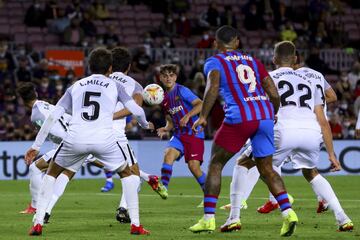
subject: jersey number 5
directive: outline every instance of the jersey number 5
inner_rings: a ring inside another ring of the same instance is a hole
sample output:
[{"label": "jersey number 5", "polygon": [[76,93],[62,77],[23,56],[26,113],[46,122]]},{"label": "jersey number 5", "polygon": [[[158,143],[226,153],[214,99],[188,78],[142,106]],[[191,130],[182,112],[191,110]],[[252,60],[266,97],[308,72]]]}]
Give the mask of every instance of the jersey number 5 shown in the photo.
[{"label": "jersey number 5", "polygon": [[97,119],[98,119],[99,115],[100,108],[100,104],[96,101],[90,100],[91,97],[100,97],[102,93],[98,92],[92,92],[88,91],[84,93],[83,103],[83,107],[88,107],[92,106],[93,108],[93,114],[91,115],[90,116],[88,112],[82,112],[82,118],[88,121],[93,121]]},{"label": "jersey number 5", "polygon": [[[255,73],[252,68],[246,65],[240,65],[236,67],[236,72],[237,70],[238,77],[243,84],[250,84],[248,90],[249,93],[253,93],[256,89],[256,84],[257,84],[256,80]],[[246,73],[247,79],[245,76],[245,71]]]}]

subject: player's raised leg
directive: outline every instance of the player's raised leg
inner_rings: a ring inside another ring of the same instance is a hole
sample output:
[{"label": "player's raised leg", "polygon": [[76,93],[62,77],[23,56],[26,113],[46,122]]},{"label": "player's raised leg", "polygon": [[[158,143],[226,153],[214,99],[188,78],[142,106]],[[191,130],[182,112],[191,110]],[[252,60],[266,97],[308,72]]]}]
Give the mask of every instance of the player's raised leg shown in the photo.
[{"label": "player's raised leg", "polygon": [[39,190],[42,184],[43,178],[43,171],[47,169],[48,168],[48,164],[42,157],[34,162],[29,166],[30,183],[29,185],[31,196],[31,202],[26,209],[20,212],[20,213],[25,214],[34,214],[36,211],[36,206]]},{"label": "player's raised leg", "polygon": [[[44,223],[44,220],[46,209],[50,201],[53,194],[55,182],[59,174],[65,169],[57,164],[53,161],[50,164],[47,174],[45,175],[43,179],[43,183],[40,188],[38,197],[37,208],[33,225],[29,232],[29,235],[41,235],[42,233],[42,227]],[[60,145],[59,148],[60,149],[62,145]]]},{"label": "player's raised leg", "polygon": [[303,168],[302,172],[307,181],[310,183],[316,195],[318,195],[327,202],[331,210],[334,212],[335,218],[339,227],[339,231],[349,231],[353,230],[353,223],[349,217],[346,214],[341,206],[339,201],[329,182],[323,177],[319,173],[316,168],[311,169],[307,169]]},{"label": "player's raised leg", "polygon": [[[167,189],[172,175],[173,168],[173,164],[177,158],[178,159],[181,155],[181,152],[177,149],[173,147],[168,147],[165,151],[164,158],[161,170],[161,180],[162,186],[159,186],[157,190],[156,191],[163,199],[167,199],[168,195]],[[174,140],[170,140],[170,144],[175,144]],[[176,142],[177,146],[180,143]],[[183,145],[180,142],[181,146]]]},{"label": "player's raised leg", "polygon": [[55,183],[54,188],[53,194],[51,200],[48,205],[46,209],[46,212],[44,218],[44,222],[45,224],[49,223],[49,221],[51,214],[53,208],[59,199],[63,194],[68,183],[73,177],[75,174],[76,173],[69,170],[64,170],[56,179]]}]

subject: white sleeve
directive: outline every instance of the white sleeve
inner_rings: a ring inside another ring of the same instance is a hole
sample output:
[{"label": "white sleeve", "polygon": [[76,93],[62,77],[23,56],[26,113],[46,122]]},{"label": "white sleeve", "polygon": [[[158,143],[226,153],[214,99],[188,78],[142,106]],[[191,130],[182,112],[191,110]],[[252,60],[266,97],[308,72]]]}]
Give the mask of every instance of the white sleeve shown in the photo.
[{"label": "white sleeve", "polygon": [[316,87],[315,87],[314,102],[314,106],[319,105],[323,105],[324,103],[322,99],[322,97],[319,92],[320,91],[316,91]]},{"label": "white sleeve", "polygon": [[356,125],[356,129],[359,129],[360,131],[360,109],[359,111]]},{"label": "white sleeve", "polygon": [[135,82],[135,88],[133,94],[141,94],[143,91],[143,87],[137,82]]},{"label": "white sleeve", "polygon": [[59,106],[65,109],[65,112],[71,115],[72,115],[72,100],[71,91],[73,86],[71,86],[71,87],[67,89],[65,93],[57,103],[56,106],[57,107]]},{"label": "white sleeve", "polygon": [[54,110],[53,110],[45,121],[37,135],[35,141],[32,146],[33,149],[38,150],[39,150],[42,145],[47,137],[52,127],[55,123],[65,112],[65,108],[64,108],[61,106],[56,106]]},{"label": "white sleeve", "polygon": [[124,87],[118,83],[115,85],[117,86],[118,96],[118,101],[122,103],[123,103],[124,106],[128,101],[133,100],[131,96],[128,95]]},{"label": "white sleeve", "polygon": [[332,88],[330,84],[327,82],[325,78],[323,78],[324,84],[324,91],[328,90],[328,89]]},{"label": "white sleeve", "polygon": [[129,100],[131,101],[127,101],[124,106],[136,117],[141,127],[147,129],[149,125],[148,121],[146,120],[146,116],[144,111],[139,105],[138,106],[134,100]]}]

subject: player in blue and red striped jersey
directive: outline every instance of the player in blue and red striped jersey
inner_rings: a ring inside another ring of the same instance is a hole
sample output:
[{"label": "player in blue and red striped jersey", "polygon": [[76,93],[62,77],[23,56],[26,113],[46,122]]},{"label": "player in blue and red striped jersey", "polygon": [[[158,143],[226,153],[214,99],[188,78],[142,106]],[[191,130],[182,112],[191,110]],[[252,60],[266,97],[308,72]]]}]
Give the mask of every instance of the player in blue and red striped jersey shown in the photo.
[{"label": "player in blue and red striped jersey", "polygon": [[161,138],[172,130],[173,130],[173,134],[165,151],[164,159],[161,171],[161,181],[163,185],[159,187],[158,192],[163,199],[166,199],[168,195],[167,190],[170,179],[172,174],[173,164],[176,160],[180,160],[183,155],[189,168],[189,169],[203,190],[206,177],[205,173],[201,169],[201,164],[203,160],[204,146],[204,132],[198,133],[192,130],[192,125],[197,119],[202,106],[202,100],[197,97],[191,90],[186,87],[176,83],[177,75],[177,66],[172,64],[168,64],[160,66],[160,79],[165,89],[165,96],[162,103],[162,107],[166,115],[166,126],[158,129],[157,132]]},{"label": "player in blue and red striped jersey", "polygon": [[[274,143],[274,114],[279,110],[280,99],[274,83],[262,63],[251,56],[238,51],[239,42],[237,30],[229,26],[223,26],[217,30],[215,45],[220,53],[207,59],[204,68],[204,72],[207,77],[207,84],[205,92],[203,106],[199,118],[194,124],[193,129],[195,130],[206,125],[206,120],[219,93],[225,102],[225,118],[222,125],[215,136],[212,148],[212,154],[205,185],[204,196],[204,217],[196,224],[189,229],[193,232],[215,231],[215,210],[221,184],[221,172],[228,160],[238,152],[250,137],[256,164],[262,178],[279,203],[284,220],[280,235],[289,236],[294,232],[298,219],[291,207],[285,187],[281,177],[272,169],[272,156],[275,150]],[[228,231],[241,228],[240,219],[234,219],[233,223],[228,225]]]}]

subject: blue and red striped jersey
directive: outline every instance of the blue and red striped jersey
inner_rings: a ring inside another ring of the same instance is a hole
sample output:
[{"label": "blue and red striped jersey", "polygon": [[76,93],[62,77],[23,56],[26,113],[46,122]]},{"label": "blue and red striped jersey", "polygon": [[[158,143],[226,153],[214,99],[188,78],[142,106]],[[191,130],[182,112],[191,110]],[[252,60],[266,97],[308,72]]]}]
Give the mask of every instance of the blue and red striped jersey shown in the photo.
[{"label": "blue and red striped jersey", "polygon": [[171,116],[174,126],[174,134],[179,136],[182,135],[193,135],[200,138],[204,138],[204,132],[198,132],[197,134],[192,130],[192,126],[194,122],[198,119],[198,115],[192,116],[185,127],[180,127],[180,121],[184,116],[186,114],[191,111],[193,107],[192,102],[198,98],[191,90],[186,87],[179,84],[176,84],[172,90],[168,92],[165,92],[164,101],[163,99],[162,106],[164,111]]},{"label": "blue and red striped jersey", "polygon": [[235,124],[249,121],[267,119],[274,119],[274,112],[273,107],[260,83],[269,75],[263,64],[252,56],[244,54],[239,51],[232,51],[220,53],[207,59],[204,66],[204,72],[207,77],[212,70],[216,70],[220,72],[220,87],[219,92],[225,103],[224,109],[225,113],[225,117],[224,122],[231,124]]}]

